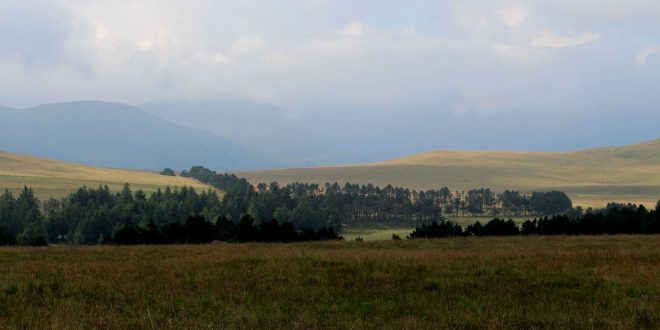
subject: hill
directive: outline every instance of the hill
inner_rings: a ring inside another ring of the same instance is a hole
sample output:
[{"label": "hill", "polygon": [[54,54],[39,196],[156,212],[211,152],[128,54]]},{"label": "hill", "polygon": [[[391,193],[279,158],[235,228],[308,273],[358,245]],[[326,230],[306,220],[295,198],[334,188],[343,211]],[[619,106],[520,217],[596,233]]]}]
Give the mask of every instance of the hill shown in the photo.
[{"label": "hill", "polygon": [[4,152],[0,151],[0,190],[8,189],[16,193],[25,186],[31,186],[39,198],[43,200],[52,197],[63,197],[84,185],[95,188],[102,184],[107,184],[114,191],[119,191],[126,182],[130,183],[134,190],[141,189],[148,193],[154,191],[159,187],[163,188],[168,185],[172,187],[191,186],[200,191],[212,188],[191,178],[164,176],[154,172],[116,169],[94,167],[66,162]]},{"label": "hill", "polygon": [[218,169],[263,168],[270,163],[266,161],[260,161],[257,156],[238,144],[205,131],[186,127],[161,119],[137,108],[117,103],[101,102],[73,102],[48,104],[29,109],[16,109],[0,108],[0,150],[22,153],[98,166],[129,168],[161,169],[167,167],[182,169],[195,165],[204,165]]},{"label": "hill", "polygon": [[297,181],[321,183],[330,182],[343,182],[372,183],[380,185],[390,184],[418,189],[428,189],[446,186],[454,190],[464,190],[481,187],[488,187],[495,190],[514,189],[526,192],[554,189],[565,190],[578,205],[603,207],[608,201],[632,201],[653,206],[660,197],[660,139],[639,144],[617,147],[587,149],[570,152],[465,151],[437,151],[419,154],[384,162],[359,165],[244,172],[239,174],[254,183],[275,181],[286,183]]}]

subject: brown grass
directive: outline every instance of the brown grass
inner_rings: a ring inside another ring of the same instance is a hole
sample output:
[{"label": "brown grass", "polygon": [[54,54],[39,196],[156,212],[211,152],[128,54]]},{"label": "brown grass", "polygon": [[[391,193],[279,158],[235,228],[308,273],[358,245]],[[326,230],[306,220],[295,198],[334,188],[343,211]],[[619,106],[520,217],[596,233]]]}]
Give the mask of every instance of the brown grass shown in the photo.
[{"label": "brown grass", "polygon": [[129,182],[134,190],[141,189],[147,192],[152,192],[159,188],[167,186],[176,187],[191,186],[199,190],[206,190],[212,187],[189,178],[162,176],[155,172],[134,170],[112,169],[88,166],[66,162],[10,153],[0,152],[0,190],[8,189],[13,192],[19,191],[25,186],[32,187],[39,198],[44,199],[51,197],[63,197],[83,186],[95,188],[107,184],[114,191],[119,191],[125,183]]},{"label": "brown grass", "polygon": [[651,329],[660,327],[660,236],[603,236],[599,237],[538,237],[482,238],[361,243],[347,242],[291,244],[266,244],[134,247],[63,247],[0,249],[0,328],[79,329],[102,328],[114,329],[249,328],[289,329],[332,328],[424,329],[455,328],[528,329],[532,328]]}]

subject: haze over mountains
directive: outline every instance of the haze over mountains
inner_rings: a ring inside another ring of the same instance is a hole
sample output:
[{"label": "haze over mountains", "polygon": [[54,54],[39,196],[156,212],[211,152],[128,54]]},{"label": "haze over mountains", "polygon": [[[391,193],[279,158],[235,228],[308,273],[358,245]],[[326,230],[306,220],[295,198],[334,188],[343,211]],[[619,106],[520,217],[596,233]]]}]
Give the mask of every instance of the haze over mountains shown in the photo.
[{"label": "haze over mountains", "polygon": [[342,152],[340,148],[329,147],[329,143],[317,134],[318,125],[307,125],[301,121],[295,121],[286,117],[284,110],[275,105],[237,99],[233,100],[220,100],[200,102],[158,102],[141,105],[138,107],[160,117],[187,126],[205,130],[219,136],[226,137],[258,153],[264,158],[281,167],[331,165],[345,163],[355,163],[363,160],[363,158],[349,152]]},{"label": "haze over mountains", "polygon": [[293,120],[288,117],[285,110],[270,104],[241,100],[217,100],[204,102],[155,102],[136,107],[110,102],[76,102],[48,104],[22,110],[0,107],[0,150],[23,153],[93,165],[128,168],[157,169],[168,167],[183,169],[195,165],[202,165],[220,171],[347,164],[380,161],[426,151],[442,149],[462,150],[490,150],[563,151],[586,147],[618,145],[656,138],[660,114],[651,112],[631,117],[622,112],[579,113],[573,116],[558,113],[452,114],[420,108],[412,108],[407,112],[375,109],[352,112],[328,109]]},{"label": "haze over mountains", "polygon": [[[97,166],[153,170],[169,167],[179,170],[201,165],[219,171],[239,172],[253,182],[349,182],[399,185],[416,189],[429,189],[444,186],[460,190],[485,187],[497,190],[514,189],[524,191],[558,189],[565,191],[586,205],[598,205],[613,200],[652,201],[660,194],[660,140],[621,147],[600,148],[558,153],[483,151],[459,150],[477,148],[486,144],[494,148],[501,146],[522,150],[574,150],[583,145],[600,145],[613,141],[625,141],[636,138],[657,137],[658,114],[650,113],[629,118],[624,115],[587,118],[582,116],[564,118],[556,115],[521,116],[517,122],[511,114],[470,121],[469,115],[430,116],[428,112],[411,110],[409,117],[403,118],[397,114],[365,116],[367,112],[339,114],[291,120],[277,106],[245,101],[214,101],[196,103],[174,102],[151,103],[143,106],[148,112],[137,107],[107,102],[79,102],[47,104],[28,109],[0,108],[0,150],[44,157]],[[371,162],[390,158],[403,153],[405,158],[381,162]],[[348,166],[317,167],[328,164],[359,164]],[[291,167],[287,170],[255,171],[255,170]],[[419,148],[426,153],[409,156]],[[449,149],[454,151],[430,152],[439,149]]]},{"label": "haze over mountains", "polygon": [[306,127],[315,127],[315,132],[325,145],[358,155],[365,161],[376,162],[434,150],[504,150],[565,152],[583,148],[604,147],[637,143],[658,138],[660,134],[660,111],[636,111],[632,116],[625,105],[620,106],[599,104],[603,106],[589,111],[550,111],[543,107],[527,111],[491,112],[480,113],[446,111],[452,107],[422,105],[405,107],[377,108],[365,108],[357,110],[326,109],[306,116],[302,121]]},{"label": "haze over mountains", "polygon": [[219,170],[325,165],[383,161],[433,149],[556,151],[634,143],[658,137],[660,86],[659,2],[650,0],[627,2],[522,0],[513,2],[424,0],[414,3],[371,1],[364,2],[313,0],[255,4],[243,1],[211,1],[167,3],[131,2],[129,9],[104,1],[3,1],[0,28],[0,103],[18,109],[61,100],[110,100],[132,105],[163,118],[148,116],[134,108],[93,115],[87,119],[67,108],[37,119],[44,106],[24,111],[3,110],[0,114],[0,148],[105,166],[161,168],[167,166],[179,169],[198,163]]},{"label": "haze over mountains", "polygon": [[134,107],[116,103],[102,102],[74,102],[41,105],[30,109],[0,109],[0,150],[22,153],[87,164],[112,167],[148,169],[160,169],[166,166],[181,169],[198,164],[218,169],[263,168],[274,164],[261,160],[260,156],[233,142],[202,130],[193,129],[164,120]]}]

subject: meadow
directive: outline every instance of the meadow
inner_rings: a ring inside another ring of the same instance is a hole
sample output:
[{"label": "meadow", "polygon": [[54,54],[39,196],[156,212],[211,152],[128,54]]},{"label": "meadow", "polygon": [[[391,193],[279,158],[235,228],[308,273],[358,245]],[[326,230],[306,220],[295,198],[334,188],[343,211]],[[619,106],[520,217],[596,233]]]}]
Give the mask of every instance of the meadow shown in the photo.
[{"label": "meadow", "polygon": [[130,183],[134,191],[140,189],[148,193],[155,191],[159,188],[190,186],[200,191],[212,189],[212,187],[190,178],[163,176],[151,171],[115,169],[95,167],[54,160],[24,155],[0,152],[0,189],[7,189],[15,193],[19,192],[25,186],[32,187],[37,197],[43,200],[53,197],[58,198],[64,197],[84,186],[95,188],[101,185],[108,185],[112,191],[120,191],[125,183]]},{"label": "meadow", "polygon": [[[364,241],[391,240],[394,234],[398,235],[402,239],[406,238],[411,232],[415,230],[415,226],[405,226],[389,224],[384,224],[372,223],[374,224],[352,225],[343,225],[341,234],[346,241],[353,241],[360,237]],[[478,221],[482,224],[485,224],[494,218],[491,216],[447,216],[446,219],[458,224],[464,228]],[[512,218],[519,226],[525,221],[534,217],[507,217],[506,219]]]},{"label": "meadow", "polygon": [[660,321],[660,236],[617,236],[533,237],[463,238],[436,240],[357,242],[331,242],[288,244],[220,244],[181,246],[0,248],[0,328],[79,329],[125,329],[240,328],[303,329],[325,328],[416,329],[457,328],[523,329],[544,328],[567,329],[658,329]]},{"label": "meadow", "polygon": [[566,192],[577,206],[602,208],[609,202],[632,202],[645,204],[648,208],[654,206],[660,196],[660,139],[644,143],[619,147],[590,149],[560,153],[496,151],[438,151],[419,154],[384,162],[354,165],[244,172],[238,174],[253,183],[277,181],[282,184],[294,182],[305,182],[322,184],[326,182],[373,184],[383,186],[388,184],[415,189],[437,189],[446,186],[455,191],[466,191],[470,189],[484,187],[499,192],[509,189],[528,193],[534,191],[558,190]]}]

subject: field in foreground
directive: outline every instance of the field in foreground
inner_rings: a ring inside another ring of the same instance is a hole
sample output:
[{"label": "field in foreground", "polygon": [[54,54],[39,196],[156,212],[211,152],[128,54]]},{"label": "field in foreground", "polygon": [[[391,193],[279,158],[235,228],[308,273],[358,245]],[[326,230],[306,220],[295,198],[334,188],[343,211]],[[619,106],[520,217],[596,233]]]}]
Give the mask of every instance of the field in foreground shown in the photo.
[{"label": "field in foreground", "polygon": [[32,187],[39,198],[44,200],[50,197],[63,197],[75,191],[84,185],[93,188],[107,184],[112,191],[120,191],[124,184],[129,182],[134,190],[141,189],[146,192],[152,192],[159,188],[164,188],[168,185],[172,187],[191,186],[200,191],[212,188],[191,178],[164,176],[154,172],[131,170],[114,169],[95,167],[18,154],[8,153],[0,151],[0,190],[8,189],[13,192],[18,192],[25,186]]},{"label": "field in foreground", "polygon": [[134,247],[63,247],[0,249],[0,328],[103,328],[124,329],[147,328],[161,329],[198,328],[378,328],[597,328],[658,328],[660,324],[660,241],[659,236],[603,236],[599,237],[547,237],[469,238],[438,240],[285,244],[266,244]]},{"label": "field in foreground", "polygon": [[553,190],[560,190],[568,193],[576,205],[598,207],[603,207],[609,202],[636,202],[651,207],[660,199],[660,139],[644,143],[619,147],[588,149],[571,152],[558,153],[494,151],[435,151],[379,163],[343,166],[246,172],[239,174],[254,183],[278,181],[283,184],[294,182],[306,182],[323,184],[329,182],[371,183],[382,186],[389,184],[416,189],[438,189],[446,185],[454,191],[463,191],[475,188],[487,187],[499,192],[509,188],[524,192]]}]

